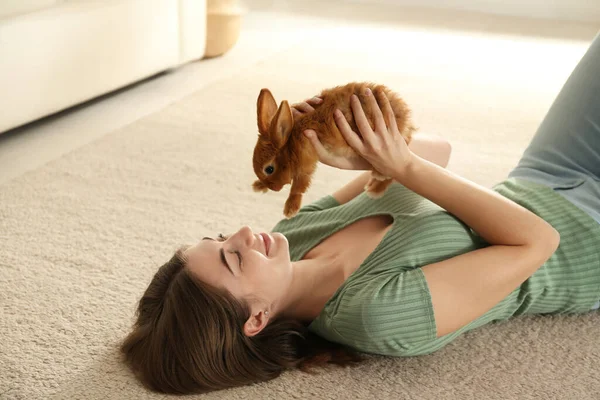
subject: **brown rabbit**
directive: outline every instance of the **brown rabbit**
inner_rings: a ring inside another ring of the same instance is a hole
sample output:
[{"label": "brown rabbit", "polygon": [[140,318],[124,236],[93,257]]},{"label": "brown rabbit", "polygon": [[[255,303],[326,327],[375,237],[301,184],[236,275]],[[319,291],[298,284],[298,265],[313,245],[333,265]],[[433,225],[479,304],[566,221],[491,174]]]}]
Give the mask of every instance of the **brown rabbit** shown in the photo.
[{"label": "brown rabbit", "polygon": [[[390,102],[395,115],[399,131],[408,144],[415,129],[410,118],[410,110],[404,101],[387,87],[366,82],[358,82],[323,90],[319,96],[324,100],[310,113],[294,117],[287,101],[283,101],[279,107],[269,89],[262,89],[257,102],[257,112],[259,136],[253,153],[253,169],[258,178],[253,184],[253,190],[266,192],[270,189],[274,191],[280,191],[284,185],[291,183],[291,191],[284,208],[284,215],[289,218],[295,215],[300,208],[303,194],[309,186],[318,161],[318,156],[312,145],[302,133],[308,129],[316,131],[319,139],[326,149],[347,157],[360,157],[346,142],[336,125],[333,117],[335,109],[340,109],[354,131],[359,132],[353,117],[350,105],[351,94],[356,94],[359,98],[370,124],[374,128],[372,108],[364,101],[365,89],[370,88],[374,94],[379,90],[383,90]],[[382,195],[393,180],[372,170],[372,176],[365,188],[367,195],[375,198]]]}]

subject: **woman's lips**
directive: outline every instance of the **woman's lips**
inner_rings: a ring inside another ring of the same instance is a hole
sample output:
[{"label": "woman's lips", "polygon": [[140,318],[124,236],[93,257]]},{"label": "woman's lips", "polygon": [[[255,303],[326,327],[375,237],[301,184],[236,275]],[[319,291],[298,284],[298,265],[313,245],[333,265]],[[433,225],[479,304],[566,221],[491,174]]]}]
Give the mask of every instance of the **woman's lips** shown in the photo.
[{"label": "woman's lips", "polygon": [[265,255],[268,256],[272,241],[269,235],[265,233],[262,233],[260,234],[263,239],[264,244],[265,246]]}]

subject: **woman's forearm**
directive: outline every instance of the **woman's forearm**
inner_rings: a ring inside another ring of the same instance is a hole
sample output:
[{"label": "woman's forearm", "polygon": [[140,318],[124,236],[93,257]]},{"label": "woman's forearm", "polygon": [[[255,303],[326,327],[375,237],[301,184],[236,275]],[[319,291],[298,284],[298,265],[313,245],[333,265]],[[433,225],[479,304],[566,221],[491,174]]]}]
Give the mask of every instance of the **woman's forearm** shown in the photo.
[{"label": "woman's forearm", "polygon": [[408,188],[437,204],[460,219],[475,231],[490,244],[499,245],[524,245],[546,243],[551,245],[558,241],[558,234],[553,227],[535,214],[493,191],[478,185],[430,162],[413,153],[411,162],[401,171],[394,178]]}]

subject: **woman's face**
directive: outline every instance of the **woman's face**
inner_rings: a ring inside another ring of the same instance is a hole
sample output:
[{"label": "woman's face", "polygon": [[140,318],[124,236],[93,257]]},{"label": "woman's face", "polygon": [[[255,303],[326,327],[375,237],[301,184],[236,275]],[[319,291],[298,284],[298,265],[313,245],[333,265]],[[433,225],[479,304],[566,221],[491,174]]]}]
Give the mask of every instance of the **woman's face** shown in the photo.
[{"label": "woman's face", "polygon": [[205,283],[215,287],[225,289],[238,299],[249,301],[251,308],[256,307],[268,308],[282,299],[291,284],[292,272],[288,242],[284,235],[277,233],[268,234],[264,233],[255,234],[249,227],[245,226],[229,237],[218,236],[214,238],[204,238],[197,244],[185,250],[188,268],[200,279]]}]

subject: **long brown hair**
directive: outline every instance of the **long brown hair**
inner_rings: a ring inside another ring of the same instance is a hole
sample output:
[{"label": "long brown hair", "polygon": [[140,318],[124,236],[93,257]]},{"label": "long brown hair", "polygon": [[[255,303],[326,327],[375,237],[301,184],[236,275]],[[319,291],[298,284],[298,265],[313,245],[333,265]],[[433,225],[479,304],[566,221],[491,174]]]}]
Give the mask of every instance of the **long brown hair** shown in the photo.
[{"label": "long brown hair", "polygon": [[197,279],[186,266],[183,250],[179,250],[169,261],[159,268],[139,302],[133,329],[121,345],[125,360],[145,386],[155,391],[182,394],[206,392],[270,380],[278,376],[286,369],[299,368],[310,373],[310,367],[330,364],[347,365],[362,360],[359,355],[344,347],[327,341],[312,333],[299,321],[275,318],[257,336],[249,337],[243,333],[243,325],[250,315],[248,305],[234,298],[229,292],[212,287]]}]

